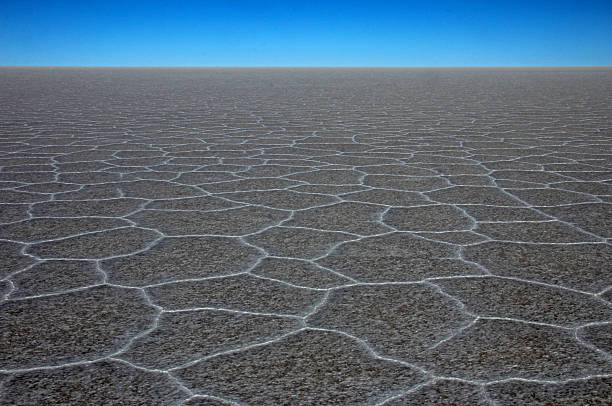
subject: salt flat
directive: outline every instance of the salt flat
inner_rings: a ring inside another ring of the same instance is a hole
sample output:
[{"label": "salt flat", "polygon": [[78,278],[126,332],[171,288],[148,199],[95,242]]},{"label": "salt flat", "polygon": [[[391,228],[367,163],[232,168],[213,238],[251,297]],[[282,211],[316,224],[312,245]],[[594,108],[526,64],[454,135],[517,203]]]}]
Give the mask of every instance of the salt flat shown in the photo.
[{"label": "salt flat", "polygon": [[371,405],[446,405],[609,404],[612,394],[612,70],[603,68],[415,69],[168,69],[1,68],[0,79],[0,404]]}]

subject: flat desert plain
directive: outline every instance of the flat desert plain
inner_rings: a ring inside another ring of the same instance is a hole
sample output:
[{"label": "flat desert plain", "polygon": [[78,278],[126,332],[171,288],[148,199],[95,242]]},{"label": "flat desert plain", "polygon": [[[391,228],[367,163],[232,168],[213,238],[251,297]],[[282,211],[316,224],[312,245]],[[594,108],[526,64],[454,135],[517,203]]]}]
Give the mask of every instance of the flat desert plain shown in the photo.
[{"label": "flat desert plain", "polygon": [[612,70],[608,68],[421,69],[213,69],[57,68],[0,68],[0,404],[5,405],[389,405],[609,405],[612,398]]}]

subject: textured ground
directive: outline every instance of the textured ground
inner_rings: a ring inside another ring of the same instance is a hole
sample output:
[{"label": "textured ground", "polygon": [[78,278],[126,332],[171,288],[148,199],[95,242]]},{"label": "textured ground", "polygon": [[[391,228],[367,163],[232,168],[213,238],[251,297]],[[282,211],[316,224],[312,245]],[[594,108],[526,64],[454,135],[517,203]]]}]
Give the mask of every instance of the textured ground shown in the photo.
[{"label": "textured ground", "polygon": [[84,404],[287,405],[604,405],[612,399],[612,71],[603,69],[489,70],[265,70],[0,69],[0,405]]}]

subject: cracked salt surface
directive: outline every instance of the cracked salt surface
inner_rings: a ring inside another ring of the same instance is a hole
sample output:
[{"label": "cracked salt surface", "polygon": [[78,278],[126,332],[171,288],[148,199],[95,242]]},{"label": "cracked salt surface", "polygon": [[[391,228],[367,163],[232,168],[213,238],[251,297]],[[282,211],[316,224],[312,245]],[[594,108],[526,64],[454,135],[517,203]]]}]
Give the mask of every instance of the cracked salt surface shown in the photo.
[{"label": "cracked salt surface", "polygon": [[611,71],[594,69],[478,70],[197,70],[30,69],[4,68],[0,70],[0,332],[0,404],[370,405],[444,404],[448,405],[609,404],[612,394],[612,251],[609,228],[612,210]]}]

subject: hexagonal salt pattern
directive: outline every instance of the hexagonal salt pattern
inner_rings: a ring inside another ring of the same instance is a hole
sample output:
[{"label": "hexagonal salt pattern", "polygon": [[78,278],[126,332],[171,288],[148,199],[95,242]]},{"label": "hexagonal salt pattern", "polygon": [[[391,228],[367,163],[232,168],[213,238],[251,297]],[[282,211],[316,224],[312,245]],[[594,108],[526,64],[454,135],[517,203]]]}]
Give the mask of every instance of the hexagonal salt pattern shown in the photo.
[{"label": "hexagonal salt pattern", "polygon": [[179,387],[169,375],[159,372],[150,372],[133,368],[128,365],[117,362],[100,361],[95,363],[71,366],[56,369],[31,371],[15,374],[4,383],[3,397],[0,401],[1,405],[84,404],[108,405],[112,404],[133,405],[167,405],[176,404],[189,397],[188,392]]},{"label": "hexagonal salt pattern", "polygon": [[215,69],[151,70],[0,68],[0,279],[0,404],[243,405],[608,405],[612,396],[612,165],[609,91],[612,73],[606,69],[506,70],[316,70]]},{"label": "hexagonal salt pattern", "polygon": [[235,401],[259,405],[275,405],[284,403],[288,392],[292,393],[292,397],[297,404],[352,405],[381,400],[403,388],[413,386],[425,380],[422,373],[408,365],[375,357],[352,339],[341,334],[323,331],[306,330],[292,335],[288,335],[266,345],[255,345],[242,351],[223,353],[216,357],[191,364],[176,371],[177,377],[198,392],[208,393]]},{"label": "hexagonal salt pattern", "polygon": [[130,342],[133,336],[144,331],[153,323],[156,312],[139,290],[105,286],[96,286],[89,289],[78,290],[67,293],[46,295],[4,302],[0,307],[0,316],[3,369],[20,369],[94,360],[115,353]]}]

